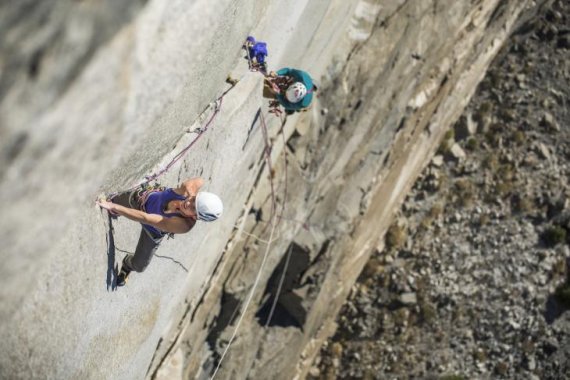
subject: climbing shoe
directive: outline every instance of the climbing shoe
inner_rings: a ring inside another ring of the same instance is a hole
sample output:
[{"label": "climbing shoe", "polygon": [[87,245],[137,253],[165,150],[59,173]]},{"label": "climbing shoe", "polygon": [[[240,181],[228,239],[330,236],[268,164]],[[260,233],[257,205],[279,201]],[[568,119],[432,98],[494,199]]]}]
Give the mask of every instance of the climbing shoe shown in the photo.
[{"label": "climbing shoe", "polygon": [[122,268],[117,277],[117,280],[116,285],[120,287],[126,285],[128,279],[129,273],[130,275],[131,270],[127,268],[123,260]]}]

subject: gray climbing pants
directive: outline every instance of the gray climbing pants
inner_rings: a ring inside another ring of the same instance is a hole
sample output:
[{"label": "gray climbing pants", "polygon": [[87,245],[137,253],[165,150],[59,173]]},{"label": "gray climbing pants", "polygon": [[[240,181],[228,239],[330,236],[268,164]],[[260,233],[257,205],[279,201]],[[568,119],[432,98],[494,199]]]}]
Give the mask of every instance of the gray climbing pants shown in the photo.
[{"label": "gray climbing pants", "polygon": [[[141,230],[136,249],[134,254],[129,254],[124,258],[123,263],[129,271],[143,272],[147,267],[152,259],[154,254],[157,250],[164,236],[163,234],[157,234],[148,230],[143,226],[141,226]],[[119,204],[125,207],[141,210],[140,197],[139,198],[140,190],[139,189],[128,192],[121,193],[111,198],[111,202]]]}]

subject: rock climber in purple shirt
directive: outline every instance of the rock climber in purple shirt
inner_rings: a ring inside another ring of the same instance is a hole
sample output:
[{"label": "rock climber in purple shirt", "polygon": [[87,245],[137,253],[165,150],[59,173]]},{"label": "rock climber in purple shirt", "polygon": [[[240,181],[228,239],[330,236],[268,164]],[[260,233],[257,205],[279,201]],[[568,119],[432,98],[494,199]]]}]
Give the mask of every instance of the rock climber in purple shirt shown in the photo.
[{"label": "rock climber in purple shirt", "polygon": [[188,232],[198,220],[210,222],[219,218],[223,211],[223,205],[221,200],[216,194],[198,190],[203,186],[204,180],[198,177],[189,179],[183,182],[176,188],[154,187],[140,187],[134,190],[117,194],[108,200],[98,200],[98,205],[107,210],[113,215],[120,215],[142,224],[142,228],[135,253],[127,255],[123,260],[122,267],[117,279],[117,286],[124,286],[131,271],[142,272],[146,269],[164,236],[170,233],[178,234]]}]

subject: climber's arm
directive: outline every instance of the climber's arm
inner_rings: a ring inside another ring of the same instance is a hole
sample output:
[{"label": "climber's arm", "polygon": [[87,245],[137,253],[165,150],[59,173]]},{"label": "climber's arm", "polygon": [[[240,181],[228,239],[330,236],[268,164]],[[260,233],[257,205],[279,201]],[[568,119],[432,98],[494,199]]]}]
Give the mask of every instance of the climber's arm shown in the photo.
[{"label": "climber's arm", "polygon": [[157,214],[151,214],[138,210],[130,208],[104,200],[102,200],[97,202],[99,206],[107,210],[113,214],[124,216],[134,221],[152,226],[162,231],[170,233],[184,233],[189,231],[194,226],[195,222],[192,220],[179,217],[171,217],[167,218]]}]

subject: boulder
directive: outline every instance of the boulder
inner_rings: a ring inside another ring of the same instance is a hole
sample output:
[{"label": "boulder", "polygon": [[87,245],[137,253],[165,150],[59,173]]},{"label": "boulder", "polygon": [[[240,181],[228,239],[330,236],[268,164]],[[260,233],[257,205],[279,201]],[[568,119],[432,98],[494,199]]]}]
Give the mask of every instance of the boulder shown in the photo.
[{"label": "boulder", "polygon": [[444,161],[444,157],[441,155],[437,155],[432,158],[431,164],[436,167],[440,167],[443,165]]},{"label": "boulder", "polygon": [[545,112],[541,119],[541,125],[542,125],[552,130],[559,131],[560,131],[560,127],[557,122],[555,118],[551,113],[547,112]]},{"label": "boulder", "polygon": [[465,159],[466,158],[466,154],[459,144],[456,143],[451,146],[449,153],[449,158],[455,161],[461,161]]},{"label": "boulder", "polygon": [[399,300],[402,304],[410,306],[411,305],[415,305],[417,302],[417,294],[413,292],[408,292],[400,295]]}]

